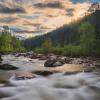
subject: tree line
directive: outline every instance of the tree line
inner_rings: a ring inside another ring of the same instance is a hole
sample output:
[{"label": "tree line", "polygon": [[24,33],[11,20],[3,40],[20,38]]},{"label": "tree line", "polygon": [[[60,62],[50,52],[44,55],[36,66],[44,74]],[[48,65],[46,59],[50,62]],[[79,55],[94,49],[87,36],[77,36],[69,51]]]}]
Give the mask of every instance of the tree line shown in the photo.
[{"label": "tree line", "polygon": [[33,44],[34,46],[34,41],[39,39],[43,41],[42,42],[39,46],[38,48],[38,44],[36,48],[37,49],[32,48],[36,51],[34,52],[45,53],[53,53],[66,55],[71,56],[100,56],[100,28],[99,30],[100,24],[99,20],[100,16],[100,10],[97,11],[90,15],[86,16],[82,19],[76,22],[71,23],[68,27],[68,25],[66,25],[58,29],[51,32],[46,35],[34,38],[33,40]]},{"label": "tree line", "polygon": [[81,19],[74,22],[74,21],[68,25],[64,25],[64,26],[60,28],[50,32],[47,34],[40,36],[38,36],[21,41],[15,38],[17,37],[13,36],[12,36],[10,32],[6,30],[4,30],[1,32],[0,39],[0,52],[4,53],[15,52],[23,52],[27,50],[27,51],[32,50],[38,53],[52,53],[64,55],[71,56],[100,56],[100,21],[99,22],[100,16],[100,10],[97,10],[97,11]]},{"label": "tree line", "polygon": [[19,40],[14,36],[13,37],[9,31],[4,29],[5,30],[1,31],[0,36],[0,53],[8,53],[17,52],[21,52],[25,50],[25,48],[21,45],[21,41]]}]

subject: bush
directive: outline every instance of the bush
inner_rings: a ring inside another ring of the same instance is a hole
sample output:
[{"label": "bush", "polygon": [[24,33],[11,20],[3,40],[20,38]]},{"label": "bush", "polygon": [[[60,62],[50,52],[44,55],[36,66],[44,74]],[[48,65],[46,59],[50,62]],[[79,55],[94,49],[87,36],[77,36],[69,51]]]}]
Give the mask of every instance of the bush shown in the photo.
[{"label": "bush", "polygon": [[56,54],[60,55],[63,54],[63,48],[59,47],[55,47],[54,49],[53,47],[53,53]]},{"label": "bush", "polygon": [[44,48],[37,48],[33,51],[36,53],[41,53],[42,54],[46,52],[42,49]]}]

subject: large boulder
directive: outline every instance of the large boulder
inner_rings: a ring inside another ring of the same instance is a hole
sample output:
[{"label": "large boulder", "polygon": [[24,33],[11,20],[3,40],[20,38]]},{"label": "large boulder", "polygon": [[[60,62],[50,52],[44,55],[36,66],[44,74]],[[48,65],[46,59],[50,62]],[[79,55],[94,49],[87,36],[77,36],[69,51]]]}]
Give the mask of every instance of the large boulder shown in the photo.
[{"label": "large boulder", "polygon": [[40,60],[47,60],[48,58],[48,56],[42,56],[42,57],[38,59]]},{"label": "large boulder", "polygon": [[45,67],[55,67],[53,66],[56,62],[56,59],[48,59],[44,64]]},{"label": "large boulder", "polygon": [[53,65],[54,67],[58,66],[62,66],[64,64],[60,61],[56,61]]},{"label": "large boulder", "polygon": [[33,59],[37,59],[38,57],[38,55],[34,53],[35,54],[30,55],[30,58]]},{"label": "large boulder", "polygon": [[0,70],[17,70],[19,68],[14,66],[13,65],[5,64],[0,64]]},{"label": "large boulder", "polygon": [[36,76],[29,72],[17,72],[15,75],[15,79],[18,80],[23,80],[35,78]]},{"label": "large boulder", "polygon": [[46,77],[55,73],[58,73],[58,71],[53,71],[43,70],[41,71],[33,71],[34,74],[44,76]]},{"label": "large boulder", "polygon": [[45,67],[54,67],[61,66],[66,63],[61,59],[55,58],[51,58],[47,60],[44,64]]},{"label": "large boulder", "polygon": [[48,55],[49,59],[57,59],[57,56],[55,55]]},{"label": "large boulder", "polygon": [[66,57],[59,57],[58,56],[57,61],[62,63],[63,64],[67,63],[66,62]]}]

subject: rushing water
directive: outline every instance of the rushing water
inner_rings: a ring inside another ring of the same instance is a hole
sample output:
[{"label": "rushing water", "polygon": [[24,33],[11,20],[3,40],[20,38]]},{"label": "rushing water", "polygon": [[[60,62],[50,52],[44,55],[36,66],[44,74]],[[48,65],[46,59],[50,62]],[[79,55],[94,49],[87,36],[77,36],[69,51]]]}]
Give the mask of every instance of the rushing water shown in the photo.
[{"label": "rushing water", "polygon": [[[9,84],[5,86],[0,86],[0,100],[100,100],[100,73],[92,72],[90,73],[79,73],[75,74],[67,75],[63,73],[56,73],[51,75],[47,77],[45,77],[37,75],[36,78],[25,80],[16,80],[14,74],[9,80]],[[7,61],[7,57],[6,60],[4,61]],[[11,59],[10,60],[13,62]],[[26,69],[25,66],[24,68]],[[11,63],[10,61],[9,63]],[[15,65],[15,62],[14,63]]]},{"label": "rushing water", "polygon": [[10,80],[10,86],[5,87],[1,87],[0,90],[0,97],[4,97],[0,99],[1,100],[100,100],[100,75],[96,73],[81,73],[73,75],[64,75],[61,73],[57,73],[59,74],[54,74],[48,77],[41,77],[39,76],[36,78],[28,80],[14,80],[14,75]]}]

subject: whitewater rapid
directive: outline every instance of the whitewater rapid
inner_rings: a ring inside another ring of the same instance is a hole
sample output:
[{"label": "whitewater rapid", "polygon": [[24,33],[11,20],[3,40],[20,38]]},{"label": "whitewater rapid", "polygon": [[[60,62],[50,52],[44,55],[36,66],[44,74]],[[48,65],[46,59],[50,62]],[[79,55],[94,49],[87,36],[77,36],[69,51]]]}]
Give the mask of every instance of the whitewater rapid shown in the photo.
[{"label": "whitewater rapid", "polygon": [[[89,72],[85,73],[85,72],[71,74],[69,75],[62,72],[63,73],[55,73],[46,77],[34,74],[33,75],[37,76],[32,79],[20,80],[16,80],[14,72],[13,74],[6,84],[0,84],[0,100],[100,100],[100,73],[98,72]],[[36,59],[34,60],[27,58],[23,57],[19,57],[17,58],[11,55],[8,55],[3,57],[3,59],[4,59],[2,63],[7,63],[15,66],[19,68],[18,71],[27,71],[29,72],[38,69],[44,69],[43,66],[44,61],[40,61]],[[2,74],[4,73],[3,71]]]},{"label": "whitewater rapid", "polygon": [[13,75],[9,81],[9,85],[5,87],[0,87],[0,97],[3,97],[0,100],[100,100],[100,74],[96,73],[81,73],[70,75],[65,75],[62,73],[58,73],[51,75],[47,77],[38,76],[35,78],[27,80],[15,80],[14,76]]}]

